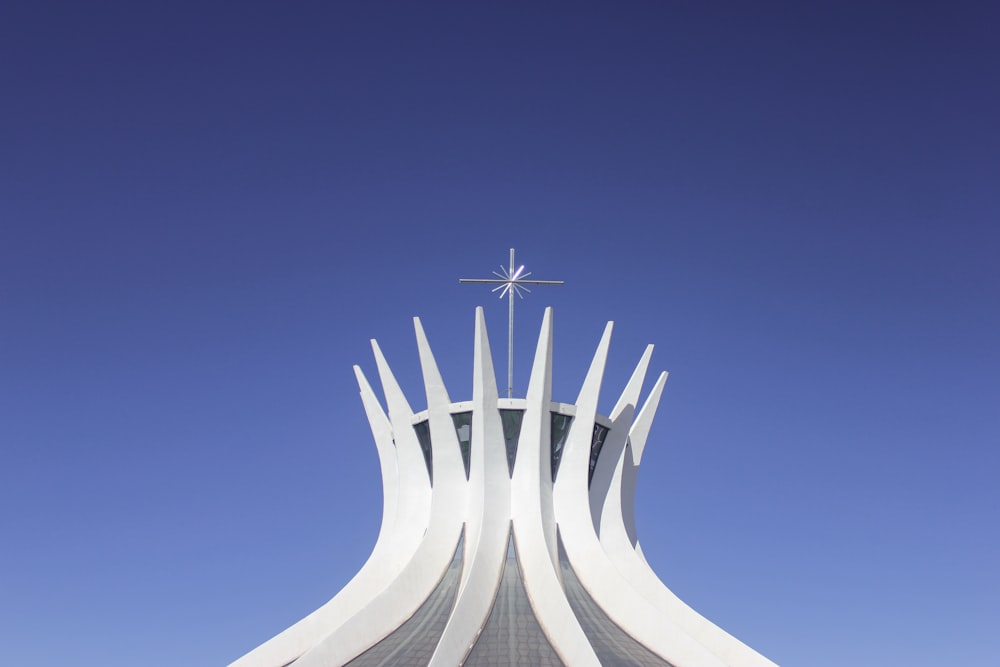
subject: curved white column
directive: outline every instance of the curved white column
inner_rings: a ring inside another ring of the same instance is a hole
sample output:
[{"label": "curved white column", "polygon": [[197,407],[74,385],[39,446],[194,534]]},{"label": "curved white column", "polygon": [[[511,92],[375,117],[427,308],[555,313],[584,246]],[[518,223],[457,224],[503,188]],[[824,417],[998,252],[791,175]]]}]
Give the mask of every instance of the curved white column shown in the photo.
[{"label": "curved white column", "polygon": [[329,601],[292,626],[232,663],[229,667],[272,667],[276,665],[285,665],[299,657],[329,633],[330,629],[337,627],[360,610],[376,594],[385,588],[398,574],[390,565],[399,548],[396,532],[398,525],[396,520],[399,491],[399,477],[396,448],[392,436],[392,428],[361,369],[355,365],[354,369],[362,401],[378,451],[383,487],[383,516],[379,534],[370,556],[355,576]]},{"label": "curved white column", "polygon": [[[614,558],[625,551],[639,553],[635,526],[634,511],[635,483],[638,465],[668,374],[662,372],[635,421],[630,427],[625,447],[617,454],[614,471],[600,510],[600,540],[606,551]],[[611,463],[610,455],[606,463]]]},{"label": "curved white column", "polygon": [[[433,484],[429,525],[413,556],[392,583],[366,606],[296,661],[296,667],[325,667],[344,664],[380,641],[405,622],[431,594],[451,562],[464,522],[465,515],[466,481],[457,437],[449,411],[450,401],[419,321],[414,320],[428,405],[428,416],[432,447]],[[412,425],[412,411],[407,417],[405,428],[397,424],[387,395],[395,434],[398,440],[403,431],[416,438]]]},{"label": "curved white column", "polygon": [[499,413],[496,380],[482,308],[476,308],[473,390],[473,405],[468,516],[466,526],[466,561],[463,568],[461,587],[451,615],[429,664],[433,667],[453,667],[462,663],[475,643],[490,613],[503,570],[510,524],[510,481],[507,470],[505,440]]},{"label": "curved white column", "polygon": [[596,533],[600,534],[600,525],[604,505],[616,471],[616,465],[625,446],[641,392],[641,388],[649,365],[654,346],[648,345],[610,415],[612,425],[599,455],[589,487],[589,495],[591,515]]},{"label": "curved white column", "polygon": [[423,537],[430,520],[432,497],[430,479],[416,433],[412,427],[413,411],[389,366],[377,342],[373,339],[371,343],[392,429],[397,455],[399,478],[399,489],[396,514],[399,528],[396,534],[396,553],[392,554],[388,565],[394,576],[398,576],[415,552]]},{"label": "curved white column", "polygon": [[663,372],[632,427],[628,445],[618,454],[614,473],[602,508],[600,541],[612,562],[625,579],[669,619],[731,667],[777,667],[774,663],[696,612],[665,585],[647,563],[638,548],[634,520],[635,483],[639,466],[651,426],[668,374]]},{"label": "curved white column", "polygon": [[600,663],[575,616],[563,591],[556,565],[558,559],[552,496],[550,439],[551,417],[552,310],[546,308],[529,381],[517,456],[512,477],[511,510],[515,543],[525,589],[533,610],[544,633],[563,662],[568,665],[598,667]]},{"label": "curved white column", "polygon": [[567,556],[581,584],[611,619],[647,648],[677,667],[724,667],[723,662],[661,613],[623,578],[608,558],[595,533],[589,510],[588,478],[590,449],[600,388],[613,324],[609,321],[583,384],[577,402],[577,414],[571,426],[564,449],[554,490],[555,514]]},{"label": "curved white column", "polygon": [[380,531],[372,554],[380,554],[385,547],[394,548],[399,492],[399,475],[395,444],[392,438],[392,429],[391,424],[381,407],[367,379],[359,366],[355,365],[353,369],[360,389],[360,394],[365,411],[376,445],[379,456],[383,490],[383,513]]},{"label": "curved white column", "polygon": [[[419,318],[413,318],[423,379],[428,406],[428,420],[431,438],[433,479],[432,512],[431,529],[435,518],[442,523],[460,528],[466,517],[468,495],[465,468],[457,435],[451,413],[451,401]],[[449,558],[453,555],[452,549]]]}]

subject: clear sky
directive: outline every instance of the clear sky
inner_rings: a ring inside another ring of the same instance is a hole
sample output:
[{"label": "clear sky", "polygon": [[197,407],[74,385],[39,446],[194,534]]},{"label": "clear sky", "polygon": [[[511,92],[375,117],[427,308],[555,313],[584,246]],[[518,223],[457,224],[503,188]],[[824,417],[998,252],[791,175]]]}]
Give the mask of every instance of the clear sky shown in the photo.
[{"label": "clear sky", "polygon": [[454,400],[471,395],[473,307],[485,305],[502,387],[507,309],[482,287],[458,285],[458,278],[488,276],[513,246],[536,278],[565,279],[564,287],[539,288],[518,306],[515,392],[522,395],[543,307],[555,308],[555,400],[573,402],[605,321],[617,321],[601,407],[607,412],[647,343],[657,344],[652,370],[671,372],[639,480],[638,531],[654,569],[686,602],[785,667],[994,666],[1000,609],[1000,187],[1000,11],[995,3],[401,2],[4,2],[0,27],[0,664],[219,667],[278,632],[332,596],[363,563],[377,535],[381,501],[377,459],[350,367],[357,362],[378,386],[367,339],[378,338],[416,410],[425,407],[410,317],[421,316]]}]

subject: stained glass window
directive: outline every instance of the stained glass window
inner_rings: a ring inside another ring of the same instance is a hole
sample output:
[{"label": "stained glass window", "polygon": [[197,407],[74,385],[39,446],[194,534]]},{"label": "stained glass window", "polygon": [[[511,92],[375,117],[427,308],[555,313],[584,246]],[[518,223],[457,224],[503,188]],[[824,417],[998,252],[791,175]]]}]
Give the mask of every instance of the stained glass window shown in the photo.
[{"label": "stained glass window", "polygon": [[472,412],[463,412],[451,414],[458,438],[465,471],[466,478],[469,479],[470,465],[471,439],[471,434]]}]

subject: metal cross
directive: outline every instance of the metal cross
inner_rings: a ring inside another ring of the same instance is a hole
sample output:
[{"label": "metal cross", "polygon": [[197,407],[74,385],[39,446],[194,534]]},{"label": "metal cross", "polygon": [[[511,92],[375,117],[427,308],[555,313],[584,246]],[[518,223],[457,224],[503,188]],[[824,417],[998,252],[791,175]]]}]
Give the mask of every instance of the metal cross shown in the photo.
[{"label": "metal cross", "polygon": [[512,398],[513,388],[513,371],[514,299],[515,293],[519,298],[524,299],[522,292],[531,292],[525,285],[562,285],[565,281],[539,280],[525,280],[532,272],[523,273],[524,269],[523,265],[515,269],[515,250],[511,247],[510,252],[509,268],[500,267],[500,272],[494,271],[495,279],[460,279],[459,283],[484,283],[497,285],[491,292],[499,292],[499,298],[503,299],[506,295],[509,300],[508,355],[508,387],[507,392],[508,398]]}]

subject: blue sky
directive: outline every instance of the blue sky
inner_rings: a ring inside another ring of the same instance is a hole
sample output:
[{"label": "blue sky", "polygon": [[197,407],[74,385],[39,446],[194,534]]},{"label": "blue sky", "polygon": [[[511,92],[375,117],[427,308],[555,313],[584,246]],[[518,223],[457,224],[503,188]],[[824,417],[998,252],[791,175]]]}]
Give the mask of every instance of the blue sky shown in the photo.
[{"label": "blue sky", "polygon": [[636,511],[644,550],[662,579],[695,608],[784,666],[996,665],[995,632],[1000,616],[1000,341],[998,10],[987,3],[434,3],[38,3],[5,3],[0,42],[0,663],[42,665],[222,666],[334,595],[362,564],[377,534],[381,503],[377,460],[350,367],[357,362],[375,380],[368,339],[377,337],[416,410],[424,407],[410,317],[421,316],[454,400],[470,395],[473,307],[485,304],[498,370],[505,367],[506,308],[482,287],[458,285],[458,278],[488,275],[513,247],[535,277],[566,280],[565,287],[538,289],[518,306],[515,392],[522,392],[543,307],[555,308],[555,399],[573,402],[605,320],[617,321],[601,405],[608,411],[647,342],[657,344],[652,369],[672,372],[643,463]]}]

